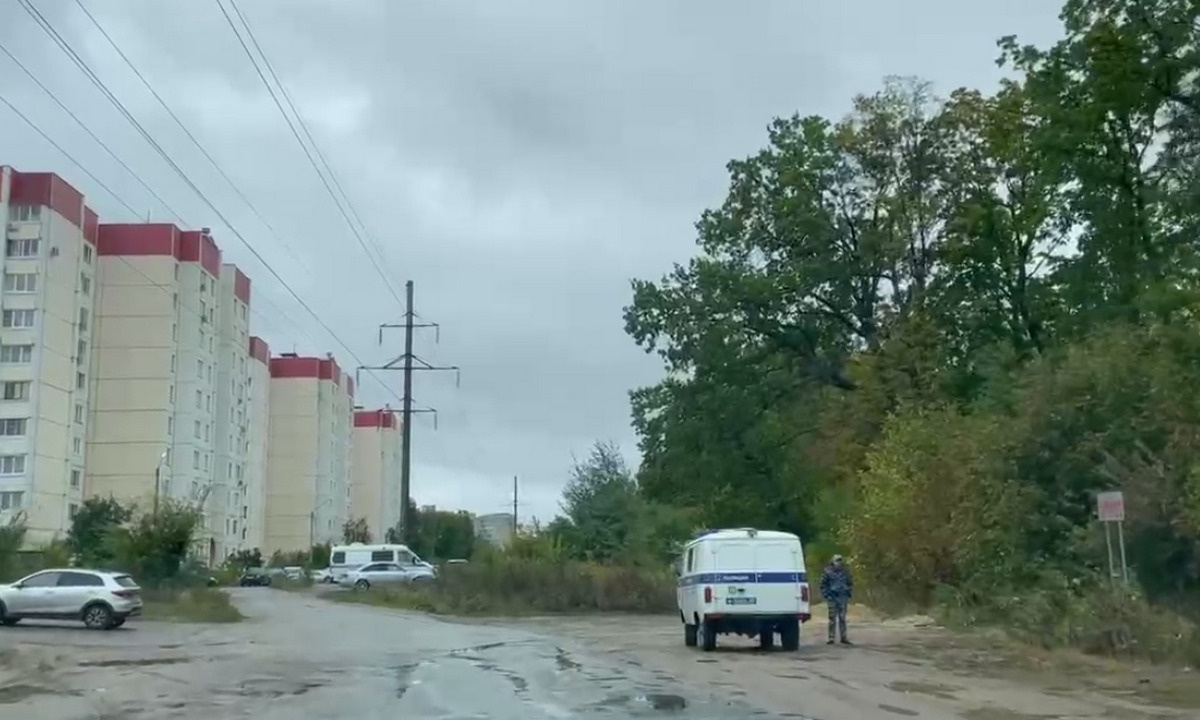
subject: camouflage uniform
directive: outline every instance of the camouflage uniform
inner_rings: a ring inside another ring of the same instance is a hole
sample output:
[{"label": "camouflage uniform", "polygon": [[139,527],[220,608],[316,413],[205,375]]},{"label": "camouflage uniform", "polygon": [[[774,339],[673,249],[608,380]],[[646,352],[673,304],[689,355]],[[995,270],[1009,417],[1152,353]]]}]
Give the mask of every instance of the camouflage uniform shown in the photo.
[{"label": "camouflage uniform", "polygon": [[846,618],[847,608],[853,594],[853,579],[849,570],[842,561],[841,556],[835,556],[834,561],[824,569],[820,584],[821,592],[828,609],[829,616],[828,633],[828,643],[833,645],[839,632],[842,644],[850,644],[847,633]]}]

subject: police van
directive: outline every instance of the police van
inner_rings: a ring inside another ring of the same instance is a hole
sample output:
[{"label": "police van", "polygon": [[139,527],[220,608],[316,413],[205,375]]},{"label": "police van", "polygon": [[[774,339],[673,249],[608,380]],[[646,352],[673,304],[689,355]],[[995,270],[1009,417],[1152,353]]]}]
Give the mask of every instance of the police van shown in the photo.
[{"label": "police van", "polygon": [[791,533],[744,528],[702,531],[686,544],[677,562],[677,602],[686,645],[713,651],[719,634],[735,634],[758,639],[762,648],[771,649],[778,633],[782,649],[793,651],[799,649],[800,625],[810,619],[810,593],[802,544],[799,538]]}]

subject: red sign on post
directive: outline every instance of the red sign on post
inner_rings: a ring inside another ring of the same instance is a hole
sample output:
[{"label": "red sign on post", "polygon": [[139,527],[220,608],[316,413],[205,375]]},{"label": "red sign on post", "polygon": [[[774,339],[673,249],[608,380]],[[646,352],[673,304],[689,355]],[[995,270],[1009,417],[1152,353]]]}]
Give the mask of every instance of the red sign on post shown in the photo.
[{"label": "red sign on post", "polygon": [[1123,522],[1125,518],[1125,510],[1123,494],[1121,491],[1098,492],[1097,499],[1098,517],[1101,522]]}]

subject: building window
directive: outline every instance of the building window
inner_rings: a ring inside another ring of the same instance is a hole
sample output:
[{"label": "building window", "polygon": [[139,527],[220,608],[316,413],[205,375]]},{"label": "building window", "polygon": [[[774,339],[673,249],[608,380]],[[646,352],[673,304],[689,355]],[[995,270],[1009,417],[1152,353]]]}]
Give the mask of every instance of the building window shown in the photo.
[{"label": "building window", "polygon": [[179,278],[179,265],[177,262],[174,266],[174,276],[177,281]]},{"label": "building window", "polygon": [[212,397],[210,393],[210,395],[206,395],[205,402],[206,406],[206,410],[211,412],[212,401]]},{"label": "building window", "polygon": [[86,377],[84,373],[78,371],[76,379],[76,389],[82,390],[86,388]]},{"label": "building window", "polygon": [[92,263],[94,251],[90,244],[87,244],[85,241],[83,252],[83,258],[85,263],[90,264]]},{"label": "building window", "polygon": [[36,292],[38,279],[36,273],[4,273],[3,288],[5,292],[20,293],[31,293]]},{"label": "building window", "polygon": [[86,273],[80,273],[80,290],[83,295],[90,295],[91,287],[91,279]]},{"label": "building window", "polygon": [[11,207],[11,220],[18,222],[31,222],[40,220],[41,205],[15,205]]},{"label": "building window", "polygon": [[84,365],[87,355],[87,343],[84,339],[77,340],[77,365]]},{"label": "building window", "polygon": [[6,256],[10,258],[30,258],[38,256],[40,247],[40,239],[25,239],[23,240],[8,240],[6,246]]},{"label": "building window", "polygon": [[87,308],[80,308],[78,325],[81,332],[87,331],[89,324],[89,316]]},{"label": "building window", "polygon": [[210,363],[207,367],[206,371],[207,381],[212,382],[213,378],[213,367]]},{"label": "building window", "polygon": [[169,403],[174,405],[175,399],[175,386],[172,384],[169,388]]},{"label": "building window", "polygon": [[79,488],[81,484],[81,471],[77,469],[72,469],[70,475],[70,483],[72,488]]},{"label": "building window", "polygon": [[173,375],[176,371],[176,366],[177,360],[176,356],[172,353],[170,360],[170,371]]},{"label": "building window", "polygon": [[83,424],[84,420],[84,405],[81,403],[76,403],[74,410],[74,420],[76,424]]},{"label": "building window", "polygon": [[8,455],[0,456],[0,475],[19,475],[25,473],[26,455]]},{"label": "building window", "polygon": [[72,447],[74,455],[78,456],[82,454],[82,440],[78,437],[74,437]]},{"label": "building window", "polygon": [[4,310],[2,318],[3,327],[10,328],[30,328],[34,327],[35,317],[35,310],[31,309],[23,309],[19,310]]},{"label": "building window", "polygon": [[74,519],[78,512],[78,505],[74,503],[69,504],[69,519]]},{"label": "building window", "polygon": [[27,419],[23,418],[6,418],[0,420],[0,436],[25,436],[27,427]]},{"label": "building window", "polygon": [[199,420],[194,420],[194,437],[199,440],[201,436],[201,424]]},{"label": "building window", "polygon": [[173,416],[167,416],[167,435],[173,435],[173,429],[174,421]]},{"label": "building window", "polygon": [[21,491],[9,491],[5,492],[0,492],[0,511],[20,509],[23,505],[23,497],[24,493]]},{"label": "building window", "polygon": [[0,362],[6,363],[25,364],[32,362],[33,344],[25,344],[23,345],[0,345]]},{"label": "building window", "polygon": [[197,389],[195,392],[196,400],[196,405],[197,409],[203,409],[203,394],[201,390]]},{"label": "building window", "polygon": [[31,382],[27,381],[5,381],[0,389],[0,399],[12,401],[29,400]]},{"label": "building window", "polygon": [[205,424],[204,431],[204,439],[206,442],[210,441],[211,431],[211,424]]},{"label": "building window", "polygon": [[195,450],[193,452],[193,469],[199,469],[200,465],[200,455],[199,451]]},{"label": "building window", "polygon": [[199,379],[203,378],[204,374],[204,364],[202,360],[197,360],[197,378]]}]

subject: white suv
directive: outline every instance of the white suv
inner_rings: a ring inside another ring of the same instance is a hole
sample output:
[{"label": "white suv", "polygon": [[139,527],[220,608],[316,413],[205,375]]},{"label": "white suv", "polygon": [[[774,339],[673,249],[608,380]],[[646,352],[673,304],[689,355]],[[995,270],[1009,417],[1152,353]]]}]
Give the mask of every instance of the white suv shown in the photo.
[{"label": "white suv", "polygon": [[143,606],[139,587],[128,574],[77,568],[42,570],[9,585],[0,584],[0,624],[11,627],[23,619],[80,620],[90,629],[110,629],[122,626],[127,618],[140,614]]}]

